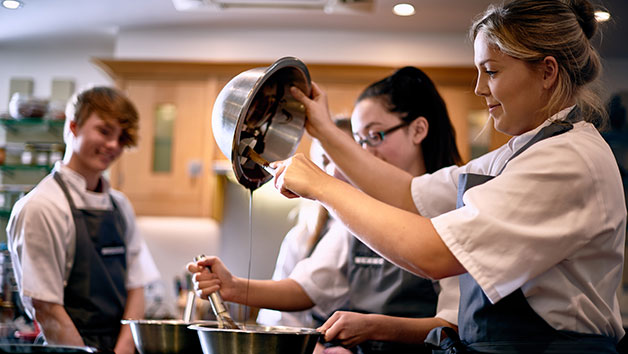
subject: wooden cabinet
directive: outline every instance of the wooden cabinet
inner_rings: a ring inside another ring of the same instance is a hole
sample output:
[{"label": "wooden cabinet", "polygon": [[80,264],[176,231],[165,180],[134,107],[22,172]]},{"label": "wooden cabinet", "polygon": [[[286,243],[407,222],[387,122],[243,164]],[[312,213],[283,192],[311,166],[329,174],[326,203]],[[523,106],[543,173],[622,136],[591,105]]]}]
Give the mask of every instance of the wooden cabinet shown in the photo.
[{"label": "wooden cabinet", "polygon": [[[128,80],[125,86],[126,92],[135,104],[141,117],[139,134],[140,138],[137,148],[126,152],[115,166],[111,177],[113,185],[124,192],[133,203],[139,214],[147,215],[210,216],[212,190],[214,181],[212,177],[211,166],[214,156],[214,145],[211,133],[210,112],[212,101],[216,94],[217,86],[214,81],[200,80]],[[156,135],[157,130],[155,117],[161,105],[170,105],[175,111],[173,118],[170,151],[167,171],[155,169]]]},{"label": "wooden cabinet", "polygon": [[[219,217],[221,210],[221,188],[212,168],[215,161],[226,159],[215,144],[211,129],[211,113],[214,100],[222,88],[233,76],[251,68],[267,66],[271,63],[223,63],[131,61],[98,59],[94,61],[109,73],[121,89],[125,90],[140,112],[140,142],[137,148],[125,153],[112,169],[111,178],[114,187],[123,191],[133,203],[138,215],[163,215],[176,216]],[[474,137],[470,136],[469,119],[470,112],[485,111],[485,106],[482,99],[474,95],[473,87],[476,71],[472,67],[436,68],[421,68],[434,80],[447,104],[457,135],[457,141],[463,158],[466,162],[471,156],[471,144]],[[364,66],[308,64],[311,76],[328,95],[331,113],[335,116],[350,116],[357,96],[367,85],[392,73],[397,68],[381,66]],[[153,169],[156,132],[156,110],[162,104],[169,104],[177,108],[172,133],[170,170],[158,172]],[[492,130],[489,149],[499,146],[507,139]],[[306,134],[298,150],[307,153],[311,141]]]}]

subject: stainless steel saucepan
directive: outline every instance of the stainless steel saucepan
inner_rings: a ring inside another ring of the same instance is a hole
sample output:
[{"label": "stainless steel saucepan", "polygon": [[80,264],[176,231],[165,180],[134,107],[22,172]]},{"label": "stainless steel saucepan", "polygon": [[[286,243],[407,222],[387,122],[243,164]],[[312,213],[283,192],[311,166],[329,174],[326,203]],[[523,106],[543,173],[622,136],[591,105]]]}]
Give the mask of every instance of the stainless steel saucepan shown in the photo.
[{"label": "stainless steel saucepan", "polygon": [[234,77],[220,92],[214,104],[212,115],[212,127],[214,137],[223,154],[231,160],[234,173],[239,183],[249,189],[254,190],[272,178],[272,173],[248,156],[254,155],[271,162],[288,158],[294,154],[304,131],[305,111],[303,105],[292,97],[289,90],[290,86],[296,86],[307,95],[311,95],[311,81],[309,71],[303,62],[293,57],[283,57],[268,67],[261,67],[248,70]]}]

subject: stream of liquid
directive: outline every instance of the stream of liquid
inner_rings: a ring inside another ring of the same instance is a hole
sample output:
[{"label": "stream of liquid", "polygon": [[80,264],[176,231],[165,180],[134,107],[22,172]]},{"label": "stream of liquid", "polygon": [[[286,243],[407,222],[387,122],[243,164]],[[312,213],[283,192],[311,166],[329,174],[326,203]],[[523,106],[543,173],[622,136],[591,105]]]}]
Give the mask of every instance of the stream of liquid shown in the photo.
[{"label": "stream of liquid", "polygon": [[244,324],[248,323],[250,312],[250,307],[248,304],[248,300],[250,280],[251,275],[252,253],[252,216],[253,194],[253,189],[250,190],[249,205],[249,257],[247,279],[247,283],[245,301],[245,315]]}]

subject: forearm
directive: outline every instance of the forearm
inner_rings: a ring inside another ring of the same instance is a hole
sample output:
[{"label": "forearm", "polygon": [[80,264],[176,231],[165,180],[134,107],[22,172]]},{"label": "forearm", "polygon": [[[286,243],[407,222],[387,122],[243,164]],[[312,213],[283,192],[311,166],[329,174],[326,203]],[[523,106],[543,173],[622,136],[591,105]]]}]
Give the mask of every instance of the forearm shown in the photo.
[{"label": "forearm", "polygon": [[370,322],[369,340],[382,341],[389,341],[406,343],[411,344],[419,344],[423,343],[428,333],[434,328],[442,326],[452,327],[457,329],[457,327],[442,319],[433,317],[427,318],[409,318],[397,317],[375,314],[366,315],[366,321]]},{"label": "forearm", "polygon": [[[239,290],[234,293],[234,297],[230,299],[225,298],[225,300],[249,305],[254,307],[265,308],[283,311],[299,311],[308,309],[314,306],[313,302],[298,283],[291,279],[283,279],[278,281],[268,280],[249,280],[242,278],[238,278],[236,287]],[[248,283],[248,292],[247,289],[247,281]]]},{"label": "forearm", "polygon": [[[123,316],[124,319],[140,319],[144,318],[144,311],[145,307],[144,298],[144,291],[142,287],[128,290],[127,299]],[[131,331],[129,325],[122,325],[118,339],[114,350],[116,354],[127,353],[134,353],[135,349]]]},{"label": "forearm", "polygon": [[464,273],[464,269],[445,245],[429,220],[417,214],[396,208],[379,201],[343,182],[332,178],[326,178],[324,182],[315,189],[313,197],[321,202],[343,222],[353,234],[363,242],[393,263],[409,271],[424,277],[436,279]]},{"label": "forearm", "polygon": [[38,323],[45,337],[48,344],[57,345],[61,345],[84,346],[84,343],[77,329],[63,306],[63,305],[32,299],[33,306],[35,311],[35,319]]},{"label": "forearm", "polygon": [[[410,192],[411,183],[413,176],[407,172],[378,158],[361,147],[350,137],[335,126],[329,126],[320,141],[326,152],[347,178],[357,187],[374,198],[392,206],[416,213],[418,213]],[[385,184],[386,188],[382,188]]]}]

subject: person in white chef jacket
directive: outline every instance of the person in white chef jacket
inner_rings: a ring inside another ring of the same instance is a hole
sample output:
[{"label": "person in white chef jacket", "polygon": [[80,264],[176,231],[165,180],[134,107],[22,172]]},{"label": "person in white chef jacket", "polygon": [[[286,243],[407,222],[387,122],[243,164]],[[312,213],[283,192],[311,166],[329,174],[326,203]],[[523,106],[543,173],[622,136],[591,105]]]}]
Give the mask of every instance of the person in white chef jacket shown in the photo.
[{"label": "person in white chef jacket", "polygon": [[[309,257],[323,236],[329,232],[332,221],[327,210],[318,203],[304,199],[298,207],[297,223],[291,228],[282,241],[273,274],[272,280],[281,280],[287,278],[299,262]],[[312,327],[328,317],[328,313],[315,306],[310,309],[299,311],[280,311],[268,309],[261,309],[256,320],[260,324],[271,326]],[[331,164],[317,140],[312,140],[309,157],[324,170]],[[347,118],[335,118],[334,123],[351,136],[351,121]],[[346,247],[332,245],[330,249],[341,251]],[[328,171],[333,175],[334,171]]]},{"label": "person in white chef jacket", "polygon": [[[325,339],[335,346],[324,351],[337,353],[351,351],[358,353],[377,353],[404,354],[432,353],[423,344],[425,337],[432,328],[439,326],[455,328],[459,293],[457,279],[447,279],[439,283],[413,274],[390,263],[358,240],[336,219],[330,218],[328,230],[310,256],[298,263],[287,279],[277,281],[251,280],[248,299],[242,296],[248,283],[246,279],[233,277],[218,258],[212,257],[188,266],[189,271],[198,272],[198,265],[210,266],[216,274],[196,273],[193,278],[201,298],[220,288],[224,300],[237,302],[248,301],[250,305],[287,311],[308,308],[314,305],[328,315],[337,310],[319,329],[326,331]],[[413,175],[419,175],[460,161],[453,129],[445,104],[432,81],[419,68],[405,67],[368,86],[358,98],[352,115],[351,124],[355,138],[370,154]],[[342,180],[346,180],[330,160],[325,169],[329,175]]]},{"label": "person in white chef jacket", "polygon": [[376,160],[339,133],[328,117],[325,94],[314,84],[312,99],[293,87],[292,94],[307,107],[307,131],[321,142],[329,156],[359,189],[330,177],[302,155],[270,164],[277,169],[276,186],[286,197],[301,197],[317,200],[333,212],[359,239],[399,266],[435,279],[460,274],[459,338],[455,332],[434,330],[427,340],[450,353],[616,353],[622,349],[624,334],[616,292],[621,280],[625,244],[626,210],[619,170],[610,149],[596,128],[605,118],[604,106],[594,88],[601,69],[601,61],[591,41],[597,30],[593,4],[586,0],[516,0],[492,6],[474,22],[470,32],[474,43],[474,61],[478,72],[475,93],[484,98],[496,129],[513,137],[507,144],[460,167],[454,166],[416,177]]},{"label": "person in white chef jacket", "polygon": [[134,211],[129,201],[122,193],[111,188],[103,173],[122,153],[125,148],[135,146],[137,142],[138,114],[132,103],[118,90],[107,87],[93,87],[76,94],[67,105],[64,134],[66,152],[63,162],[57,162],[52,172],[14,206],[7,228],[8,242],[20,295],[26,311],[40,326],[46,343],[58,345],[92,346],[104,351],[114,351],[118,354],[133,353],[135,349],[128,325],[121,325],[120,320],[124,318],[144,318],[144,286],[160,277],[147,247],[136,226]]}]

